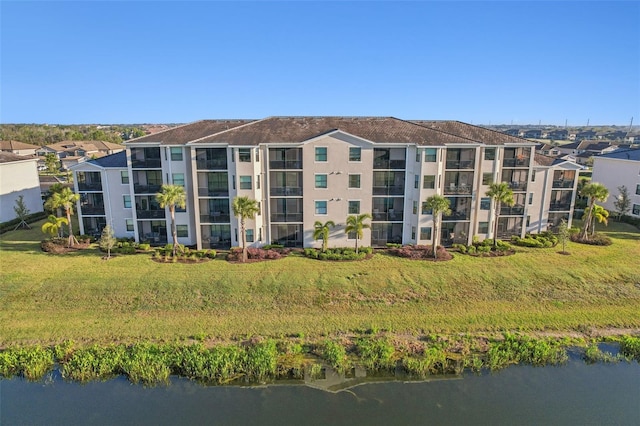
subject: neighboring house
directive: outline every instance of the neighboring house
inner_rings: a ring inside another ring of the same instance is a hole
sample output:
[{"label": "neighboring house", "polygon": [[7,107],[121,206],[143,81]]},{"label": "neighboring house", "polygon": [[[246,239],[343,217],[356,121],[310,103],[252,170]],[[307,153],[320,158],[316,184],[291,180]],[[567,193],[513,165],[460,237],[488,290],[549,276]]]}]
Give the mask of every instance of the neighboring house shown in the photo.
[{"label": "neighboring house", "polygon": [[26,157],[7,152],[0,152],[0,222],[6,222],[16,218],[14,207],[18,199],[22,194],[24,203],[31,213],[43,212],[43,206],[40,191],[40,185],[37,168],[37,158],[33,156]]},{"label": "neighboring house", "polygon": [[618,187],[625,185],[629,193],[631,204],[631,209],[628,214],[636,218],[640,218],[640,149],[630,149],[628,150],[621,150],[595,157],[594,162],[592,176],[592,181],[600,183],[607,187],[610,195],[606,202],[602,203],[612,214],[616,211],[614,203],[619,194]]},{"label": "neighboring house", "polygon": [[34,145],[29,144],[17,141],[8,141],[0,140],[0,151],[5,152],[10,152],[17,155],[26,156],[36,155],[36,150],[40,148],[40,146]]},{"label": "neighboring house", "polygon": [[[313,239],[314,222],[331,220],[336,223],[328,243],[332,246],[352,246],[355,237],[344,233],[347,215],[372,214],[371,228],[364,231],[363,245],[385,247],[387,243],[430,244],[433,240],[433,217],[423,204],[429,196],[439,194],[451,199],[452,214],[443,218],[440,244],[471,243],[473,236],[492,238],[494,216],[490,199],[484,195],[493,181],[508,182],[514,192],[515,206],[502,208],[498,236],[502,238],[548,229],[560,214],[570,221],[578,178],[555,179],[555,171],[572,172],[580,167],[572,163],[551,159],[549,164],[538,163],[534,142],[457,121],[405,121],[390,117],[271,117],[260,120],[204,120],[126,142],[126,164],[120,154],[72,166],[77,191],[83,196],[78,208],[83,233],[98,233],[107,222],[113,225],[117,236],[133,236],[136,240],[162,244],[167,242],[170,219],[168,209],[159,207],[154,197],[164,183],[184,185],[187,195],[187,207],[175,214],[179,242],[201,248],[229,248],[240,244],[239,224],[230,207],[235,196],[247,196],[258,201],[260,212],[255,219],[247,221],[246,242],[253,247],[276,243],[292,247],[319,247],[321,242]],[[562,180],[562,189],[554,189],[554,180]]]},{"label": "neighboring house", "polygon": [[67,169],[73,165],[92,159],[101,157],[126,150],[124,145],[101,141],[64,141],[58,143],[45,146],[38,149],[36,153],[40,156],[45,156],[46,154],[53,153],[60,159],[62,168]]},{"label": "neighboring house", "polygon": [[599,155],[615,151],[617,146],[605,141],[601,142],[593,142],[589,140],[584,140],[580,141],[558,146],[555,148],[562,154],[568,154],[574,156],[579,164],[585,164],[593,155]]},{"label": "neighboring house", "polygon": [[578,132],[575,136],[575,140],[591,140],[596,138],[596,134],[597,132],[593,130],[586,130],[584,131]]},{"label": "neighboring house", "polygon": [[596,133],[597,139],[610,140],[614,141],[617,140],[624,140],[628,132],[620,130],[615,130],[617,131],[605,131]]},{"label": "neighboring house", "polygon": [[554,157],[559,155],[562,153],[555,146],[547,144],[540,144],[536,146],[536,151],[537,153],[542,155]]},{"label": "neighboring house", "polygon": [[51,187],[57,184],[65,186],[73,190],[73,184],[63,180],[58,177],[50,175],[39,175],[40,183],[40,187],[41,195],[43,202],[49,197],[51,196]]},{"label": "neighboring house", "polygon": [[556,129],[558,130],[553,130],[548,132],[546,136],[547,139],[558,140],[564,140],[568,139],[568,131],[565,129]]},{"label": "neighboring house", "polygon": [[519,136],[525,138],[536,139],[540,139],[542,136],[542,130],[538,129],[530,129],[526,130],[520,131]]},{"label": "neighboring house", "polygon": [[635,144],[640,143],[640,134],[635,133],[635,134],[628,133],[625,139],[628,143]]},{"label": "neighboring house", "polygon": [[520,133],[520,129],[514,128],[512,129],[508,129],[503,132],[504,133],[511,136],[519,136]]}]

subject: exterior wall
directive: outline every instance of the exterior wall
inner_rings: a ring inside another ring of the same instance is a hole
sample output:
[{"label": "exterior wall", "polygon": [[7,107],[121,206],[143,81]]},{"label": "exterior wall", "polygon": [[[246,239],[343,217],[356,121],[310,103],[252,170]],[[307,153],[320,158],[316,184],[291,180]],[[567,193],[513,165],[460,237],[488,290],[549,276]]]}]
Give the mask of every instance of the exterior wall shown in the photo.
[{"label": "exterior wall", "polygon": [[21,161],[17,161],[2,163],[0,165],[0,222],[4,222],[12,220],[17,217],[13,208],[17,199],[22,195],[25,204],[31,213],[43,212],[43,206],[40,189],[40,184],[37,169],[37,158]]},{"label": "exterior wall", "polygon": [[[133,212],[135,205],[128,183],[122,183],[122,179],[121,172],[127,169],[123,169],[109,168],[102,171],[102,180],[105,200],[109,200],[110,202],[105,201],[105,205],[106,221],[112,228],[116,237],[121,238],[135,238],[135,231],[127,231],[126,220],[133,220]],[[124,208],[124,198],[125,194],[131,196],[132,200],[131,208]]]},{"label": "exterior wall", "polygon": [[634,217],[640,217],[640,214],[633,214],[633,204],[640,206],[640,194],[636,194],[637,186],[640,185],[640,161],[602,157],[595,157],[592,176],[592,182],[597,182],[606,186],[609,191],[609,198],[602,205],[613,215],[616,211],[614,203],[619,194],[618,187],[624,185],[628,191],[631,204],[631,209],[627,214]]}]

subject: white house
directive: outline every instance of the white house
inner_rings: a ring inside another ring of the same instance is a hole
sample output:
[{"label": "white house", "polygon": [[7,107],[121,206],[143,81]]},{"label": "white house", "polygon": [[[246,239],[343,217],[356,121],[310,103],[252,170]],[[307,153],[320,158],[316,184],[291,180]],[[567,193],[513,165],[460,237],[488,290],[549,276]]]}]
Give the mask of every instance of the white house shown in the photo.
[{"label": "white house", "polygon": [[37,157],[31,157],[21,156],[7,152],[0,152],[0,222],[6,222],[16,218],[14,207],[18,199],[22,194],[24,203],[31,213],[43,212],[43,206],[40,189],[40,185],[37,168]]},{"label": "white house", "polygon": [[592,181],[600,183],[607,187],[610,195],[607,201],[603,203],[604,207],[612,213],[616,211],[614,203],[619,194],[618,187],[625,185],[630,195],[631,207],[630,216],[640,218],[640,149],[626,149],[594,157]]}]

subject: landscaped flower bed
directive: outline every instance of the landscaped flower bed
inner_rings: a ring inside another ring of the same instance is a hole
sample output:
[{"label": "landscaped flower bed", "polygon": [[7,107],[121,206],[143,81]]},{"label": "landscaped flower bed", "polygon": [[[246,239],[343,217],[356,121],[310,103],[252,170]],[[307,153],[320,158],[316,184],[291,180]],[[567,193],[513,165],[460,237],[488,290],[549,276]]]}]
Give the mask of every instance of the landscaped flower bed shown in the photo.
[{"label": "landscaped flower bed", "polygon": [[306,257],[319,260],[342,261],[363,260],[372,255],[373,251],[372,247],[360,247],[357,254],[354,248],[335,248],[327,249],[324,253],[320,249],[308,248],[304,249],[304,253]]},{"label": "landscaped flower bed", "polygon": [[406,246],[390,248],[388,252],[394,255],[405,258],[419,260],[451,260],[453,257],[444,247],[440,246],[437,247],[437,258],[434,258],[432,247],[423,245],[404,245]]},{"label": "landscaped flower bed", "polygon": [[515,252],[509,243],[499,240],[496,241],[496,247],[493,247],[493,240],[489,239],[485,239],[484,241],[480,242],[476,240],[469,246],[462,244],[453,244],[452,248],[463,254],[474,256],[487,257],[495,257],[513,255]]},{"label": "landscaped flower bed", "polygon": [[549,231],[547,231],[537,234],[528,234],[523,238],[516,236],[511,236],[511,241],[514,245],[533,248],[546,248],[555,247],[558,242],[558,237]]},{"label": "landscaped flower bed", "polygon": [[[280,259],[285,256],[290,252],[290,249],[280,249],[272,248],[268,249],[260,248],[247,248],[247,259],[250,261],[254,261],[275,260]],[[242,248],[232,247],[226,259],[231,262],[242,262]]]}]

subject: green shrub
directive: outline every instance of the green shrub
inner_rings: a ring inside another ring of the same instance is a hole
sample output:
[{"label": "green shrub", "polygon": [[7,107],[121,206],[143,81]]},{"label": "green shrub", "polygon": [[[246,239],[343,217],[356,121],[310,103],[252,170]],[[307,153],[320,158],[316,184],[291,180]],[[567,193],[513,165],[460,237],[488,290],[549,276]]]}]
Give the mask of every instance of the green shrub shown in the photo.
[{"label": "green shrub", "polygon": [[276,373],[278,356],[276,344],[272,339],[264,342],[258,343],[248,348],[246,356],[245,370],[246,376],[249,381],[254,381],[261,382],[274,377]]},{"label": "green shrub", "polygon": [[365,367],[372,370],[387,369],[394,367],[394,361],[393,357],[395,353],[395,348],[389,341],[387,338],[379,338],[373,337],[371,338],[361,338],[356,343],[357,350],[361,361]]},{"label": "green shrub", "polygon": [[333,341],[327,340],[321,345],[320,352],[321,356],[330,366],[338,371],[342,372],[349,368],[350,364],[347,356],[345,347]]},{"label": "green shrub", "polygon": [[422,378],[432,374],[444,374],[447,369],[447,359],[445,351],[441,348],[432,347],[427,349],[421,357],[412,356],[403,359],[403,365],[408,374]]},{"label": "green shrub", "polygon": [[149,251],[150,249],[150,244],[146,243],[141,243],[138,245],[138,249],[142,251]]},{"label": "green shrub", "polygon": [[52,369],[54,362],[53,351],[39,346],[27,348],[13,348],[0,352],[0,375],[4,377],[21,376],[31,381],[36,381],[41,379]]},{"label": "green shrub", "polygon": [[640,363],[640,337],[627,336],[622,339],[620,343],[620,351],[623,355],[634,359]]},{"label": "green shrub", "polygon": [[402,246],[402,244],[400,243],[386,243],[386,247],[389,248],[401,248]]},{"label": "green shrub", "polygon": [[465,254],[467,253],[467,246],[463,244],[456,243],[452,245],[452,248],[458,250],[460,253]]}]

